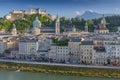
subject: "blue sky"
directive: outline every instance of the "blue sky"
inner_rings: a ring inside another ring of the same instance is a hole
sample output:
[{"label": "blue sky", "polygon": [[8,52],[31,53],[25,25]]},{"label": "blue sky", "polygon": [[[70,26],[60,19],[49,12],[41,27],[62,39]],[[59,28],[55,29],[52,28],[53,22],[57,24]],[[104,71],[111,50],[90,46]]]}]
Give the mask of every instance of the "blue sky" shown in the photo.
[{"label": "blue sky", "polygon": [[88,10],[98,12],[103,14],[105,13],[109,13],[120,14],[120,0],[0,0],[0,17],[1,17],[9,13],[10,11],[15,10],[26,10],[30,8],[41,8],[43,10],[47,10],[47,12],[53,15],[55,15],[59,14],[61,16],[71,17],[75,17],[77,15],[81,15],[84,11]]}]

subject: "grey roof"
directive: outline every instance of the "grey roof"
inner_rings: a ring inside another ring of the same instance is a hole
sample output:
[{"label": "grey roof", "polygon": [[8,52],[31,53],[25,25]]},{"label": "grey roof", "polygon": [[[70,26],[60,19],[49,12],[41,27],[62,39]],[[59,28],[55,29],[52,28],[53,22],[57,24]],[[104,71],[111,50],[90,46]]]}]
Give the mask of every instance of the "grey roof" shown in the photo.
[{"label": "grey roof", "polygon": [[83,41],[82,40],[81,45],[93,45],[93,41]]},{"label": "grey roof", "polygon": [[[55,27],[41,27],[40,29],[41,33],[55,33]],[[33,28],[33,26],[28,29],[32,30]]]},{"label": "grey roof", "polygon": [[69,41],[74,42],[80,42],[81,40],[82,39],[77,39],[73,38]]},{"label": "grey roof", "polygon": [[70,40],[72,42],[80,42],[81,40],[82,39],[78,38],[71,37]]},{"label": "grey roof", "polygon": [[97,51],[95,52],[106,52],[105,48],[103,47],[99,48],[93,48]]},{"label": "grey roof", "polygon": [[35,39],[31,39],[25,38],[23,39],[21,39],[20,42],[37,42],[39,40]]}]

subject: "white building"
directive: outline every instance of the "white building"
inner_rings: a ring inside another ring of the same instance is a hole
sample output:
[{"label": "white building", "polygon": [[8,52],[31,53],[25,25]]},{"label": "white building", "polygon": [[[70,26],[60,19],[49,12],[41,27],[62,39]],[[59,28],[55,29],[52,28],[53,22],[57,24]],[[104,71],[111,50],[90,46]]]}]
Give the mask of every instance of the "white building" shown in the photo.
[{"label": "white building", "polygon": [[68,46],[57,46],[57,48],[56,46],[57,50],[56,53],[57,51],[56,58],[57,62],[68,62],[69,60],[69,51]]},{"label": "white building", "polygon": [[49,58],[56,62],[65,62],[65,63],[69,62],[69,50],[68,46],[60,46],[55,45],[51,46],[51,48],[49,52]]},{"label": "white building", "polygon": [[109,64],[120,64],[120,43],[110,43],[106,45],[105,46],[107,56],[107,60]]},{"label": "white building", "polygon": [[6,47],[6,44],[2,41],[0,41],[0,54],[1,54],[5,51]]},{"label": "white building", "polygon": [[120,27],[119,25],[117,33],[120,33]]},{"label": "white building", "polygon": [[14,10],[7,15],[4,17],[8,20],[12,20],[13,21],[17,19],[23,19],[24,15],[24,11],[20,10]]},{"label": "white building", "polygon": [[120,44],[111,43],[106,45],[105,46],[107,54],[107,57],[114,58],[120,58]]},{"label": "white building", "polygon": [[19,43],[19,54],[25,54],[29,55],[32,54],[36,54],[38,50],[39,44],[38,46],[38,41],[34,40],[21,40]]},{"label": "white building", "polygon": [[11,18],[11,14],[10,13],[8,14],[4,17],[8,20],[12,19]]},{"label": "white building", "polygon": [[78,63],[78,62],[80,58],[80,51],[79,47],[81,42],[81,39],[77,38],[71,38],[70,42],[68,44],[70,55],[70,62],[73,63]]},{"label": "white building", "polygon": [[56,58],[57,52],[57,47],[56,49],[57,46],[56,45],[52,45],[48,54],[49,59],[53,60],[51,61],[56,61],[56,60],[57,56]]},{"label": "white building", "polygon": [[107,64],[107,54],[105,50],[105,48],[100,48],[102,49],[95,49],[95,51],[94,58],[95,56],[94,61],[95,65],[103,65]]},{"label": "white building", "polygon": [[35,9],[31,8],[29,10],[25,11],[25,14],[32,15],[32,14],[36,14],[47,15],[46,11],[39,10],[41,9],[39,8]]}]

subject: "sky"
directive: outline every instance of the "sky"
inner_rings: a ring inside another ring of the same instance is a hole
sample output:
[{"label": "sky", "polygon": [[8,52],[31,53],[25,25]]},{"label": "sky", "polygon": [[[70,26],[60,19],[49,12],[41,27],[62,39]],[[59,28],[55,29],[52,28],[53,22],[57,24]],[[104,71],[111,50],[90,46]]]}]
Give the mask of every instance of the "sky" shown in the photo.
[{"label": "sky", "polygon": [[57,15],[58,14],[59,16],[74,17],[77,15],[81,15],[86,11],[92,11],[104,14],[107,13],[120,14],[120,0],[0,0],[0,17],[3,17],[4,16],[13,10],[28,10],[30,8],[40,8],[41,10],[45,10],[49,13],[53,15]]}]

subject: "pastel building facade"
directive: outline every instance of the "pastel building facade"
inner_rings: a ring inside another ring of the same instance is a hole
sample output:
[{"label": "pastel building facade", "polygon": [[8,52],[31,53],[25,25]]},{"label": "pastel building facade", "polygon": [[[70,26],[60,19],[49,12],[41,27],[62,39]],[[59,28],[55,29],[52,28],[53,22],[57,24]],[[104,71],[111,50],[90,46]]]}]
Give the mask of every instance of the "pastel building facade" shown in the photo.
[{"label": "pastel building facade", "polygon": [[80,47],[80,55],[81,53],[80,58],[80,62],[83,64],[94,64],[94,59],[95,59],[94,55],[95,53],[93,41],[82,41]]},{"label": "pastel building facade", "polygon": [[52,47],[51,45],[51,50],[49,52],[49,59],[51,59],[56,62],[61,62],[65,63],[69,62],[69,50],[68,46],[61,46],[53,45]]},{"label": "pastel building facade", "polygon": [[27,54],[28,55],[33,54],[37,54],[38,49],[39,45],[38,46],[38,41],[34,40],[22,40],[24,41],[20,41],[19,44],[19,54],[24,54],[22,55]]}]

